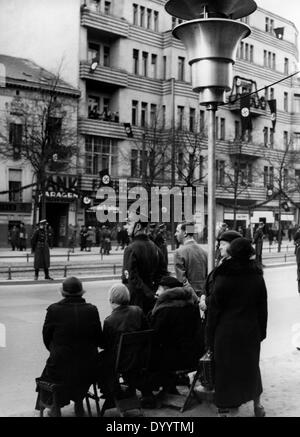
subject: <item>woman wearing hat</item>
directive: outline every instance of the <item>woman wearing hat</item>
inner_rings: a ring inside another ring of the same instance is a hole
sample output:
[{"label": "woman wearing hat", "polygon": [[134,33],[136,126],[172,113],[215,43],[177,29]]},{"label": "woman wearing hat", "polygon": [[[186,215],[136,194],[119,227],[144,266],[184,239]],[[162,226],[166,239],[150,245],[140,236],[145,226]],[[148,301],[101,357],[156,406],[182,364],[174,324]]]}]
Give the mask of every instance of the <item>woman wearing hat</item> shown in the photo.
[{"label": "woman wearing hat", "polygon": [[[70,403],[70,399],[75,402],[75,413],[78,417],[84,414],[82,402],[91,384],[96,380],[98,360],[98,346],[102,346],[102,329],[97,307],[86,302],[83,298],[84,291],[80,280],[75,277],[70,277],[64,280],[61,291],[63,299],[58,302],[53,304],[48,307],[43,329],[43,340],[46,347],[49,351],[50,355],[46,362],[46,366],[42,374],[42,378],[48,381],[60,383],[65,387],[64,391],[60,394],[59,403],[61,407]],[[40,392],[40,396],[44,396],[44,392]]]},{"label": "woman wearing hat", "polygon": [[266,338],[267,316],[267,293],[262,270],[253,258],[255,252],[251,244],[247,239],[241,237],[233,239],[227,251],[228,256],[214,272],[208,310],[207,325],[207,345],[213,352],[215,363],[215,401],[219,411],[219,415],[223,417],[230,415],[230,411],[249,401],[254,401],[254,415],[261,418],[266,414],[260,402],[260,396],[263,391],[259,365],[260,353],[260,343]]}]

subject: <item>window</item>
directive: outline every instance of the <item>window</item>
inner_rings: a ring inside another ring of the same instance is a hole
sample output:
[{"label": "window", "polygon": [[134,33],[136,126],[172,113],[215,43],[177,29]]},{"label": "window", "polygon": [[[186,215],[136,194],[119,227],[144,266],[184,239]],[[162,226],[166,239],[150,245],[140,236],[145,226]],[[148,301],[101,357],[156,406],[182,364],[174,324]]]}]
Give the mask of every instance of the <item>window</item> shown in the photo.
[{"label": "window", "polygon": [[293,136],[293,150],[295,151],[299,151],[300,149],[300,133],[294,133]]},{"label": "window", "polygon": [[270,19],[270,27],[269,32],[272,33],[273,33],[274,27],[274,20],[272,19]]},{"label": "window", "polygon": [[154,11],[154,31],[158,32],[159,30],[159,13],[158,11]]},{"label": "window", "polygon": [[22,189],[21,191],[22,183],[22,170],[16,169],[9,169],[9,202],[22,202]]},{"label": "window", "polygon": [[178,80],[184,81],[184,70],[185,58],[183,57],[178,57]]},{"label": "window", "polygon": [[275,97],[274,87],[273,89],[271,86],[270,91],[270,100],[273,100]]},{"label": "window", "polygon": [[152,73],[152,77],[155,79],[157,79],[157,56],[156,54],[152,54],[151,59]]},{"label": "window", "polygon": [[273,149],[274,143],[274,132],[273,128],[270,128],[270,144]]},{"label": "window", "polygon": [[220,121],[220,140],[225,140],[225,118],[221,118]]},{"label": "window", "polygon": [[269,185],[273,186],[274,178],[274,171],[273,167],[264,166],[264,186],[267,187]]},{"label": "window", "polygon": [[21,151],[23,132],[23,126],[22,124],[10,123],[9,126],[9,142],[13,149],[13,159],[18,161],[21,157]]},{"label": "window", "polygon": [[48,140],[51,147],[55,148],[56,147],[60,144],[61,140],[62,120],[60,117],[49,117],[47,121],[47,131],[49,140]]},{"label": "window", "polygon": [[275,71],[276,67],[276,54],[274,53],[272,53],[272,69],[274,69]]},{"label": "window", "polygon": [[252,168],[251,164],[247,163],[236,163],[235,168],[235,180],[242,186],[246,186],[252,183]]},{"label": "window", "polygon": [[147,76],[148,74],[148,53],[146,52],[142,52],[142,62],[143,70],[142,72],[143,76]]},{"label": "window", "polygon": [[268,66],[267,61],[267,52],[268,51],[264,50],[263,64],[266,68]]},{"label": "window", "polygon": [[91,41],[88,45],[88,62],[92,63],[92,62],[96,61],[99,62],[100,60],[100,48],[99,44],[91,43]]},{"label": "window", "polygon": [[151,29],[152,19],[152,11],[151,9],[147,9],[147,29]]},{"label": "window", "polygon": [[194,132],[195,128],[195,118],[196,112],[195,108],[190,108],[189,121],[189,130],[192,132]]},{"label": "window", "polygon": [[284,92],[284,111],[288,112],[288,93],[286,92]]},{"label": "window", "polygon": [[105,1],[104,8],[104,13],[108,15],[111,13],[111,2],[107,1]]},{"label": "window", "polygon": [[283,132],[283,137],[284,147],[287,148],[288,146],[288,132],[286,131]]},{"label": "window", "polygon": [[205,112],[204,110],[200,110],[200,132],[203,133],[205,128]]},{"label": "window", "polygon": [[132,125],[136,126],[138,123],[137,116],[138,118],[138,101],[134,101],[136,100],[132,101],[132,118],[131,116],[132,121]]},{"label": "window", "polygon": [[299,94],[295,94],[294,97],[294,112],[296,113],[300,113],[300,96]]},{"label": "window", "polygon": [[110,47],[108,46],[104,46],[104,54],[103,65],[108,67],[109,65],[110,67]]},{"label": "window", "polygon": [[166,124],[166,107],[164,104],[162,107],[162,128],[165,128]]},{"label": "window", "polygon": [[163,56],[163,80],[166,80],[167,74],[167,57],[165,56]]},{"label": "window", "polygon": [[138,6],[137,4],[133,4],[133,23],[134,25],[138,25]]},{"label": "window", "polygon": [[241,133],[241,128],[240,123],[239,121],[235,121],[235,137],[234,135],[235,140],[236,140],[240,139]]},{"label": "window", "polygon": [[252,45],[250,45],[250,62],[252,62],[253,64],[254,60],[254,46]]},{"label": "window", "polygon": [[116,178],[117,174],[117,144],[116,140],[108,138],[97,136],[92,136],[88,135],[85,139],[86,163],[86,174],[98,174],[100,170],[108,169],[110,175]]},{"label": "window", "polygon": [[147,125],[148,111],[148,104],[144,102],[142,102],[141,111],[141,126],[144,127]]},{"label": "window", "polygon": [[287,75],[289,74],[289,60],[290,59],[286,58],[284,60],[284,74]]},{"label": "window", "polygon": [[267,17],[265,17],[265,31],[268,32],[269,32],[269,18]]},{"label": "window", "polygon": [[244,54],[245,60],[249,60],[249,45],[247,42],[245,45],[245,56]]},{"label": "window", "polygon": [[155,127],[157,123],[157,105],[155,104],[151,104],[150,109],[150,121],[151,127]]},{"label": "window", "polygon": [[268,147],[268,127],[264,127],[263,131],[264,139],[264,146],[267,147]]},{"label": "window", "polygon": [[177,106],[177,115],[178,125],[178,129],[181,130],[183,129],[184,113],[184,107],[182,106]]},{"label": "window", "polygon": [[224,185],[225,181],[225,161],[216,160],[216,184],[219,185]]},{"label": "window", "polygon": [[134,74],[138,75],[139,73],[139,50],[135,49],[133,49],[133,70]]},{"label": "window", "polygon": [[145,7],[142,7],[141,5],[140,10],[140,26],[143,27],[145,26]]},{"label": "window", "polygon": [[240,59],[244,59],[244,42],[241,42],[240,45],[239,55]]}]

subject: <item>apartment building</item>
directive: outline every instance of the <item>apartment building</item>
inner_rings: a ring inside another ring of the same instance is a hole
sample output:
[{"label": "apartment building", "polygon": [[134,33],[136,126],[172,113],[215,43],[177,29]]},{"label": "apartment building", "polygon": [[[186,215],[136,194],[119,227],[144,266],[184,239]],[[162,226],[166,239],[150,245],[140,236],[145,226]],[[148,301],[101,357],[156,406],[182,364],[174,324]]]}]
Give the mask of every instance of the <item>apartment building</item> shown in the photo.
[{"label": "apartment building", "polygon": [[[169,162],[177,162],[173,169],[162,159],[159,171],[153,183],[167,186],[184,184],[184,178],[180,175],[181,161],[188,161],[189,147],[182,148],[183,137],[179,132],[189,132],[192,138],[200,133],[199,162],[193,170],[193,185],[203,185],[202,207],[197,212],[202,227],[207,216],[205,191],[207,146],[206,129],[206,108],[199,105],[198,95],[191,90],[191,72],[186,52],[181,42],[172,37],[171,29],[181,21],[165,13],[165,0],[64,0],[48,2],[36,2],[27,10],[20,0],[13,0],[11,4],[23,10],[20,16],[33,26],[28,37],[41,38],[41,24],[35,28],[30,14],[32,7],[43,23],[44,51],[39,50],[34,46],[21,49],[30,51],[30,58],[49,69],[65,55],[64,77],[81,92],[78,123],[79,139],[81,150],[81,191],[97,205],[96,192],[99,182],[99,172],[107,171],[115,182],[125,178],[131,187],[150,177],[151,153],[148,149],[151,128],[174,144],[174,137],[170,138],[170,133],[176,131],[176,146]],[[298,221],[297,206],[300,200],[297,188],[300,164],[297,153],[300,149],[300,84],[296,76],[290,77],[298,69],[298,32],[293,23],[259,7],[254,14],[243,19],[251,28],[252,34],[240,44],[234,69],[232,90],[227,96],[227,104],[219,106],[217,113],[217,221],[227,221],[231,224],[235,214],[239,224],[257,223],[260,218],[273,225],[280,215],[285,224]],[[240,96],[244,93],[251,93],[250,108],[252,128],[242,132]],[[26,40],[25,26],[17,22],[22,18],[10,16],[8,6],[0,4],[1,18],[15,29],[22,29]],[[94,224],[97,216],[89,207],[83,209],[78,200],[77,217],[78,223]],[[287,208],[282,209],[278,198],[267,198],[268,191],[275,194],[283,183],[288,186]],[[0,44],[0,52],[8,51],[15,56],[20,48],[13,38],[4,46]],[[272,119],[269,100],[276,101],[276,125]],[[285,176],[279,180],[277,174],[281,162]],[[56,49],[56,53],[45,53],[52,44]]]}]

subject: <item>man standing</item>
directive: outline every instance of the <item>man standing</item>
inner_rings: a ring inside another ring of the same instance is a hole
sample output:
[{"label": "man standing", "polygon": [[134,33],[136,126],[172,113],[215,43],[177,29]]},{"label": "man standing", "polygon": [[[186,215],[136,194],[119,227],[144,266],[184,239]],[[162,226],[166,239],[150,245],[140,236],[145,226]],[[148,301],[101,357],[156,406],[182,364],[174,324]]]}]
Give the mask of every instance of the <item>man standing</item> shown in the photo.
[{"label": "man standing", "polygon": [[174,265],[177,279],[185,285],[190,285],[199,297],[203,294],[205,282],[207,275],[207,253],[194,239],[194,231],[193,233],[194,224],[190,223],[178,224],[175,235],[178,241],[182,244],[174,253]]},{"label": "man standing", "polygon": [[155,293],[157,289],[160,278],[167,274],[167,267],[165,264],[163,256],[161,252],[154,242],[150,240],[146,232],[148,223],[139,219],[138,220],[130,214],[128,218],[127,225],[128,236],[132,237],[132,241],[124,252],[122,276],[122,281],[128,288],[130,292],[130,304],[140,306],[146,315],[153,307],[155,302]]},{"label": "man standing", "polygon": [[258,228],[256,230],[254,234],[253,240],[255,245],[256,260],[261,264],[262,264],[262,256],[263,242],[264,234],[263,230],[264,228],[264,224],[263,222],[259,222]]},{"label": "man standing", "polygon": [[50,254],[48,242],[48,234],[46,228],[47,221],[44,219],[39,222],[39,227],[34,232],[31,242],[32,246],[32,250],[34,253],[34,258],[35,280],[38,280],[39,269],[43,268],[45,275],[45,279],[52,280],[54,279],[49,276],[50,258]]}]

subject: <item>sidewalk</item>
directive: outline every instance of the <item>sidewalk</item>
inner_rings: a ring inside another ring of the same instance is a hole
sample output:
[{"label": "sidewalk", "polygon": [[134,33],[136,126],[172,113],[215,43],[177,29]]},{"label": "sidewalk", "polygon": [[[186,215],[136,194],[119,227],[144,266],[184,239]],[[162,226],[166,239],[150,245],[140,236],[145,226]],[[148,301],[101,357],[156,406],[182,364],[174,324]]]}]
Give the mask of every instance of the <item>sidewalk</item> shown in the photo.
[{"label": "sidewalk", "polygon": [[[261,399],[266,411],[266,417],[300,417],[300,371],[299,369],[300,351],[293,351],[286,355],[262,359],[260,365],[264,391]],[[164,417],[190,418],[197,417],[217,417],[217,410],[213,402],[203,401],[200,405],[194,397],[191,401],[185,412],[181,413],[178,408],[165,406],[155,409],[144,409],[143,413],[145,417],[153,417],[157,418]],[[11,413],[6,417],[38,417],[39,413],[32,408],[25,408]],[[236,417],[253,417],[253,408],[252,401],[241,406]],[[62,409],[62,417],[74,417],[73,406],[72,403]],[[118,417],[116,409],[106,410],[105,417]],[[96,417],[95,403],[91,401],[92,412],[94,417]],[[187,388],[179,388],[182,393],[186,393]],[[185,397],[181,397],[181,405]],[[179,399],[177,395],[175,398]],[[101,407],[103,401],[101,400]]]}]

